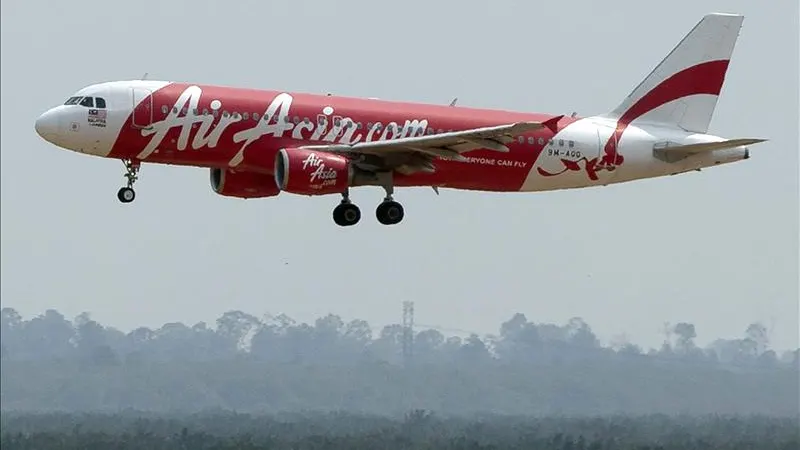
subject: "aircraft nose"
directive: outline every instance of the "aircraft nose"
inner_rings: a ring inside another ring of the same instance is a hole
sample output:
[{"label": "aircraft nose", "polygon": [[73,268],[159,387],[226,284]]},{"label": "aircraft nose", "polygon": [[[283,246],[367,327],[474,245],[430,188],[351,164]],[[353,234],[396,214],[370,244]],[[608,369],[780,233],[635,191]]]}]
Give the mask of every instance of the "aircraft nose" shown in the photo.
[{"label": "aircraft nose", "polygon": [[35,120],[35,131],[44,139],[50,141],[57,136],[60,131],[59,115],[52,109],[47,111]]}]

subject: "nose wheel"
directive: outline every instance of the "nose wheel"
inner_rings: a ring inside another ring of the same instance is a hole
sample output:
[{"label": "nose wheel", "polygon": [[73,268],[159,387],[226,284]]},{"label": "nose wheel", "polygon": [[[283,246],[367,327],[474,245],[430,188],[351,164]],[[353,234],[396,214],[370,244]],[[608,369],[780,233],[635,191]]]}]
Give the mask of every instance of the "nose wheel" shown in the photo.
[{"label": "nose wheel", "polygon": [[126,169],[126,174],[124,175],[127,180],[127,186],[120,188],[117,194],[118,200],[123,203],[131,203],[135,198],[135,192],[133,188],[134,183],[137,181],[140,167],[140,163],[127,159],[122,161],[124,162]]},{"label": "nose wheel", "polygon": [[135,192],[132,188],[128,187],[123,187],[118,190],[117,196],[120,202],[124,203],[128,203],[132,202],[135,198]]}]

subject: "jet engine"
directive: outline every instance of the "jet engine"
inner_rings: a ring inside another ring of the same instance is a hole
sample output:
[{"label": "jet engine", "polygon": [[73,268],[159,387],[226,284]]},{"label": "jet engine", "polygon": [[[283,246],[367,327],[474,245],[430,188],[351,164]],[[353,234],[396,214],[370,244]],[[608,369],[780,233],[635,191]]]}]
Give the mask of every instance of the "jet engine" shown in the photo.
[{"label": "jet engine", "polygon": [[277,196],[280,192],[276,185],[272,175],[245,171],[235,171],[230,169],[210,168],[210,180],[211,186],[215,193],[223,196],[243,198],[260,198]]},{"label": "jet engine", "polygon": [[274,175],[275,183],[280,190],[301,195],[323,195],[337,193],[343,193],[351,184],[353,180],[353,170],[348,158],[335,154],[300,148],[283,148],[276,154]]}]

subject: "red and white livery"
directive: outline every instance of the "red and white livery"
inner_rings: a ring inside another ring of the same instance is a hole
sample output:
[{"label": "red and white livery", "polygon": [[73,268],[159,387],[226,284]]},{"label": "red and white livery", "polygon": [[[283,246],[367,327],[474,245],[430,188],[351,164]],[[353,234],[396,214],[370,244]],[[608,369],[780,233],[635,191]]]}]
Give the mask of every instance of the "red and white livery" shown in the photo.
[{"label": "red and white livery", "polygon": [[418,186],[499,192],[528,192],[596,186],[681,173],[749,158],[748,146],[764,139],[727,139],[707,134],[743,19],[739,14],[707,14],[667,56],[613,111],[589,117],[517,112],[425,104],[147,80],[105,82],[80,89],[63,104],[40,115],[34,126],[41,138],[68,150],[125,161],[128,183],[117,192],[120,201],[128,203],[136,197],[133,188],[141,163],[182,165],[209,168],[212,188],[220,195],[247,198],[276,196],[282,191],[304,195],[342,195],[332,214],[336,224],[343,226],[355,225],[361,218],[360,209],[350,200],[350,187],[381,186],[387,195],[376,211],[377,221],[387,225],[400,223],[405,210],[393,197],[395,186]]}]

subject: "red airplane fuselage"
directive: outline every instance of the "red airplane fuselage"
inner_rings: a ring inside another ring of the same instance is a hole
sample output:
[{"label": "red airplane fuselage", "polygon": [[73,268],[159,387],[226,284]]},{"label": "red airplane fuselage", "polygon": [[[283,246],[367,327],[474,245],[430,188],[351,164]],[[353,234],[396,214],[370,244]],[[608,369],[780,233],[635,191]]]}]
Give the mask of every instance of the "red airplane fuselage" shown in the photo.
[{"label": "red airplane fuselage", "polygon": [[[174,83],[152,92],[152,101],[141,102],[123,125],[108,157],[122,159],[136,159],[148,145],[155,146],[153,152],[143,156],[152,163],[207,167],[226,169],[238,154],[242,159],[235,169],[272,175],[278,149],[318,144],[365,142],[396,139],[413,135],[437,134],[523,121],[545,121],[556,116],[551,115],[398,102],[335,96],[295,93],[282,97],[291,100],[275,102],[283,92],[240,88]],[[530,133],[508,145],[510,152],[500,153],[489,150],[477,150],[469,153],[467,162],[438,160],[434,173],[395,174],[395,186],[436,186],[485,191],[519,191],[531,169],[554,133],[550,129],[544,128]],[[250,133],[254,138],[249,143],[243,133],[271,126],[280,126],[277,112],[280,107],[287,107],[289,121],[282,133]],[[146,131],[145,126],[163,127],[170,115],[177,115],[171,128],[165,129],[159,135]],[[181,97],[190,86],[196,86],[201,93],[193,99],[189,96]],[[352,129],[344,129],[336,124],[349,117],[355,125]],[[557,124],[561,128],[579,119],[564,117]]]}]

